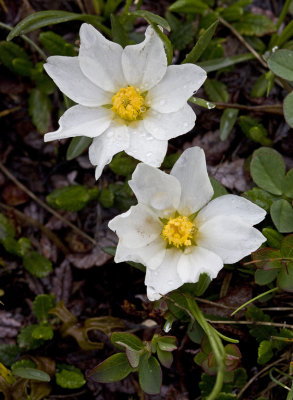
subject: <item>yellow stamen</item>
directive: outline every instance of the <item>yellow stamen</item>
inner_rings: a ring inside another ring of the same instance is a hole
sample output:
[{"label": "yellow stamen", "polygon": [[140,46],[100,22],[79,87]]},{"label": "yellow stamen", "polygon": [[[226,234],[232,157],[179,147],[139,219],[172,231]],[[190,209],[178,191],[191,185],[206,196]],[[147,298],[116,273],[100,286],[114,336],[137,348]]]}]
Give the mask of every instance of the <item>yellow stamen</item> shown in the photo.
[{"label": "yellow stamen", "polygon": [[134,121],[141,118],[141,114],[146,111],[145,101],[143,96],[138,93],[133,86],[129,86],[125,88],[122,88],[113,96],[112,101],[113,106],[112,109],[115,112],[123,119],[127,121]]},{"label": "yellow stamen", "polygon": [[168,244],[177,247],[177,248],[182,247],[187,247],[193,245],[192,240],[194,237],[195,229],[196,229],[194,225],[187,217],[183,216],[179,216],[175,218],[170,218],[163,228],[162,233],[163,238],[167,241]]}]

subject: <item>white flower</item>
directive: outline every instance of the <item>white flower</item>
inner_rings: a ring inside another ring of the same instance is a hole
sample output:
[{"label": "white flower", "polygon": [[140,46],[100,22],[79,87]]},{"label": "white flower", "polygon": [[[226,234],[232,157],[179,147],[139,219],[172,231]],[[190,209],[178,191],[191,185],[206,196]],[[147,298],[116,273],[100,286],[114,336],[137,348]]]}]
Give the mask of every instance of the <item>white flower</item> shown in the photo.
[{"label": "white flower", "polygon": [[150,300],[157,300],[163,295],[187,282],[197,282],[201,273],[207,273],[211,279],[216,277],[224,263],[235,263],[259,248],[266,239],[253,225],[258,223],[264,219],[266,212],[261,208],[242,197],[230,194],[222,196],[210,201],[213,195],[213,190],[207,174],[204,151],[197,146],[186,150],[177,161],[169,175],[157,169],[142,163],[137,166],[132,179],[129,183],[137,198],[138,204],[125,213],[116,217],[109,222],[109,227],[117,233],[119,240],[115,257],[115,262],[130,261],[139,262],[146,266],[146,275],[147,295]]},{"label": "white flower", "polygon": [[111,161],[113,155],[123,150],[130,155],[148,164],[156,167],[160,166],[166,153],[168,140],[190,131],[195,124],[195,114],[187,102],[191,95],[202,85],[206,78],[206,72],[198,66],[191,64],[167,66],[167,60],[162,41],[151,27],[147,28],[144,41],[140,44],[128,46],[124,49],[118,44],[105,39],[95,28],[88,24],[82,24],[80,31],[80,48],[78,57],[53,56],[48,58],[44,68],[63,93],[78,104],[66,111],[59,121],[59,130],[45,134],[45,141],[78,136],[87,136],[95,139],[89,149],[89,157],[92,164],[97,166],[95,179],[99,178],[105,165]]}]

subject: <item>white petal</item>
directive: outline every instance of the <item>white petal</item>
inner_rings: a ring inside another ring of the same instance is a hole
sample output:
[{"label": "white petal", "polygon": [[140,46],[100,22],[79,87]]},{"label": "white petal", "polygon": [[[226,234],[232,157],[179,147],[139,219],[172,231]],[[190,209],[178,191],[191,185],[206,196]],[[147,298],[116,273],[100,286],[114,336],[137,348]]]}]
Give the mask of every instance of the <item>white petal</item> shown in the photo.
[{"label": "white petal", "polygon": [[200,225],[207,221],[215,217],[220,216],[237,217],[242,220],[244,224],[251,225],[257,224],[265,218],[266,212],[261,208],[250,201],[242,197],[230,194],[226,194],[228,195],[221,196],[213,200],[205,207],[201,210],[197,216],[197,220]]},{"label": "white petal", "polygon": [[77,103],[90,107],[96,107],[105,104],[111,103],[112,94],[106,92],[92,83],[82,72],[79,65],[78,57],[52,56],[47,59],[47,63],[44,66],[45,70],[62,92],[71,99]]},{"label": "white petal", "polygon": [[151,107],[159,112],[168,113],[176,111],[182,108],[187,101],[193,94],[202,85],[206,78],[206,72],[201,68],[193,64],[182,64],[184,65],[169,66],[165,75],[158,85],[151,89],[145,99],[150,102]]},{"label": "white petal", "polygon": [[108,225],[111,230],[115,231],[122,246],[132,249],[145,247],[148,244],[155,240],[160,235],[162,226],[155,213],[153,213],[151,209],[141,204],[131,207],[126,213],[119,215],[110,221]]},{"label": "white petal", "polygon": [[129,144],[129,136],[127,128],[125,125],[116,125],[113,123],[103,134],[95,138],[89,148],[89,157],[90,161],[93,165],[97,165],[95,176],[98,180],[106,164],[110,163],[114,155],[119,152],[124,150]]},{"label": "white petal", "polygon": [[108,40],[91,25],[84,23],[80,29],[80,35],[81,43],[79,53],[79,61],[81,69],[86,76],[94,83],[101,88],[107,91],[115,93],[122,87],[126,86],[125,78],[122,70],[121,59],[123,49],[120,45]]},{"label": "white petal", "polygon": [[166,210],[170,213],[174,210],[176,210],[179,204],[181,193],[181,189],[180,184],[176,178],[161,171],[155,168],[140,162],[136,168],[132,176],[132,180],[128,182],[134,193],[139,203],[142,203],[150,206],[158,210]]},{"label": "white petal", "polygon": [[147,112],[143,120],[144,126],[148,132],[156,138],[160,140],[168,140],[176,137],[190,131],[194,127],[196,116],[192,108],[186,103],[180,110],[174,112],[168,113],[159,113],[151,109]]},{"label": "white petal", "polygon": [[199,281],[200,274],[207,273],[211,279],[215,278],[220,270],[223,266],[223,262],[221,258],[216,254],[204,248],[198,246],[190,248],[193,252],[183,253],[178,263],[177,271],[183,283],[188,283],[186,282],[195,283]]},{"label": "white petal", "polygon": [[[196,240],[198,245],[212,251],[217,254],[222,258],[224,263],[235,263],[259,248],[262,243],[266,241],[266,238],[256,229],[247,225],[235,217],[219,216],[209,220],[201,226],[198,226],[199,230]],[[197,224],[197,220],[195,220],[195,224]]]},{"label": "white petal", "polygon": [[165,257],[161,264],[155,270],[147,268],[146,272],[145,283],[147,286],[147,295],[149,299],[153,301],[159,299],[163,295],[167,293],[180,287],[183,283],[177,271],[177,267],[179,259],[182,254],[180,250],[176,249],[167,249]]},{"label": "white petal", "polygon": [[115,262],[131,261],[140,263],[144,265],[148,268],[154,269],[158,267],[162,262],[165,256],[166,250],[166,245],[164,241],[160,236],[152,242],[148,244],[144,247],[138,248],[130,248],[121,244],[120,240],[116,249]]},{"label": "white petal", "polygon": [[101,134],[109,127],[113,113],[111,111],[101,107],[99,108],[90,108],[79,105],[76,105],[67,110],[62,116],[59,121],[60,128],[56,131],[47,133],[44,137],[45,142],[58,139],[59,140],[65,138],[79,136],[95,137]]},{"label": "white petal", "polygon": [[167,59],[162,41],[150,25],[145,32],[145,39],[141,44],[127,46],[123,51],[122,56],[122,68],[128,84],[138,88],[143,91],[146,91],[155,86],[163,77],[167,68]]},{"label": "white petal", "polygon": [[165,140],[160,140],[156,139],[145,130],[140,120],[139,123],[131,123],[128,128],[130,136],[130,140],[129,147],[125,150],[128,154],[141,161],[149,165],[156,167],[160,166],[166,154],[167,150],[168,142]]},{"label": "white petal", "polygon": [[193,147],[184,151],[180,158],[178,160],[171,171],[171,175],[175,176],[180,182],[182,191],[179,211],[186,215],[191,214],[199,210],[210,200],[213,195],[213,189],[207,173],[205,157],[204,151],[198,147]]}]

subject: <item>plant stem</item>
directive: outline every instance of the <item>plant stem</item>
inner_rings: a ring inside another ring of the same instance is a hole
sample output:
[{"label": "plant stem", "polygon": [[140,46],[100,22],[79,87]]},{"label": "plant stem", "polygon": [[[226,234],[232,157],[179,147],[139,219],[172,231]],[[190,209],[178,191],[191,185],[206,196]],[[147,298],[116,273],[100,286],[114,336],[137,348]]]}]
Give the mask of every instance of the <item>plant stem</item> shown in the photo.
[{"label": "plant stem", "polygon": [[[35,49],[43,59],[45,62],[47,59],[47,55],[43,52],[41,48],[25,35],[20,35],[21,38],[28,43],[31,47]],[[13,28],[8,25],[1,22],[0,23],[0,27],[1,27],[7,30],[11,31]]]},{"label": "plant stem", "polygon": [[280,288],[276,287],[263,293],[246,302],[239,307],[234,311],[231,314],[231,316],[235,315],[236,313],[245,307],[249,304],[257,300],[270,293],[277,291]]},{"label": "plant stem", "polygon": [[274,114],[279,115],[283,115],[283,109],[282,104],[270,105],[252,106],[248,105],[244,105],[229,103],[221,103],[213,102],[213,103],[217,109],[222,109],[231,108],[249,111],[260,112]]},{"label": "plant stem", "polygon": [[286,0],[280,15],[277,22],[276,26],[277,30],[278,32],[278,30],[285,18],[288,11],[289,6],[291,2],[291,0]]}]

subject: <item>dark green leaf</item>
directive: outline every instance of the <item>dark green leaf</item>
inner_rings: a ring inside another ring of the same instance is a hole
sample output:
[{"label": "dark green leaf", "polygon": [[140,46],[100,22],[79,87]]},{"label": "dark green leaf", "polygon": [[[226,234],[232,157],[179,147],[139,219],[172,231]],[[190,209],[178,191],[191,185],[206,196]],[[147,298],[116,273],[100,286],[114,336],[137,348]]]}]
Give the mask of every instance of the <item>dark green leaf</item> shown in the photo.
[{"label": "dark green leaf", "polygon": [[63,209],[67,211],[75,212],[80,210],[84,208],[92,199],[97,198],[98,194],[98,188],[94,188],[90,191],[87,187],[80,185],[71,185],[56,189],[47,196],[46,199],[48,203],[51,207],[59,209]]},{"label": "dark green leaf", "polygon": [[35,64],[34,68],[31,71],[31,78],[35,83],[38,89],[45,94],[53,94],[56,89],[56,87],[53,81],[45,72],[43,67],[44,63],[42,62],[38,62],[40,63]]},{"label": "dark green leaf", "polygon": [[276,28],[272,21],[264,15],[255,14],[249,13],[245,13],[239,22],[233,24],[240,34],[250,36],[262,36],[268,33],[275,32]]},{"label": "dark green leaf", "polygon": [[41,294],[37,296],[36,297],[33,302],[33,311],[38,320],[47,320],[48,318],[48,311],[56,305],[55,296],[51,294],[49,295],[45,294]]},{"label": "dark green leaf", "polygon": [[207,79],[204,84],[204,89],[207,94],[209,98],[209,100],[217,102],[228,102],[229,98],[229,95],[227,90],[227,86],[223,83],[215,79]]},{"label": "dark green leaf", "polygon": [[143,18],[151,25],[153,24],[158,25],[167,30],[168,31],[172,30],[171,29],[170,26],[167,21],[167,20],[158,15],[153,13],[146,10],[138,10],[131,12],[131,14],[129,15],[133,15],[137,17]]},{"label": "dark green leaf", "polygon": [[192,321],[189,322],[187,333],[189,338],[195,343],[200,344],[204,335],[204,332],[200,325],[196,322]]},{"label": "dark green leaf", "polygon": [[195,31],[194,24],[190,21],[183,21],[171,13],[167,11],[166,18],[171,28],[171,33],[169,37],[171,42],[175,49],[181,50],[185,49],[188,45],[194,41]]},{"label": "dark green leaf", "polygon": [[238,121],[238,122],[243,133],[250,139],[263,145],[269,145],[271,144],[271,140],[267,137],[268,133],[264,126],[260,123],[255,118],[248,116],[241,116]]},{"label": "dark green leaf", "polygon": [[73,366],[69,365],[62,364],[61,366],[58,365],[60,371],[56,373],[56,383],[61,387],[67,389],[76,389],[80,388],[85,385],[86,381],[82,372],[80,369]]},{"label": "dark green leaf", "polygon": [[273,194],[280,195],[282,194],[283,190],[285,174],[285,165],[282,157],[276,150],[268,148],[260,148],[253,153],[253,155],[250,166],[250,171],[253,179],[256,184],[263,189],[268,191]]},{"label": "dark green leaf", "polygon": [[282,257],[286,258],[290,258],[293,259],[293,235],[288,235],[282,240],[281,247],[281,251]]},{"label": "dark green leaf", "polygon": [[118,175],[126,176],[131,175],[134,171],[137,164],[137,161],[123,152],[116,154],[113,158],[109,166],[112,171]]},{"label": "dark green leaf", "polygon": [[136,336],[134,334],[119,332],[113,332],[111,336],[111,342],[116,346],[121,349],[121,348],[125,349],[126,348],[137,351],[141,350],[144,346],[142,341]]},{"label": "dark green leaf", "polygon": [[173,55],[173,48],[171,43],[167,36],[164,34],[158,26],[152,23],[151,25],[162,41],[163,43],[167,59],[167,61],[169,65],[172,63]]},{"label": "dark green leaf", "polygon": [[244,197],[256,204],[268,212],[270,209],[271,205],[278,197],[275,196],[259,188],[256,187],[251,190],[243,193],[243,197]]},{"label": "dark green leaf", "polygon": [[12,373],[15,369],[22,368],[36,368],[36,363],[29,359],[23,359],[16,362],[11,365],[11,369]]},{"label": "dark green leaf", "polygon": [[265,340],[261,342],[258,349],[258,358],[257,362],[262,365],[266,364],[273,356],[272,344],[273,343],[267,340]]},{"label": "dark green leaf", "polygon": [[290,81],[293,81],[293,51],[288,50],[284,49],[280,49],[273,53],[268,60],[268,65],[271,70],[277,75],[284,79],[286,79]]},{"label": "dark green leaf", "polygon": [[280,47],[290,39],[293,35],[293,20],[291,20],[285,27],[277,39],[275,45],[279,47]]},{"label": "dark green leaf", "polygon": [[48,325],[39,325],[35,327],[35,328],[32,332],[32,337],[35,339],[49,340],[53,339],[54,335],[54,333],[52,327]]},{"label": "dark green leaf", "polygon": [[268,84],[268,82],[266,78],[266,74],[262,74],[256,81],[254,84],[250,93],[250,96],[253,98],[260,98],[264,96],[267,90]]},{"label": "dark green leaf", "polygon": [[148,353],[142,357],[139,366],[139,383],[143,391],[149,394],[159,394],[161,389],[162,379],[162,372],[159,363],[155,357],[151,356],[148,359]]},{"label": "dark green leaf", "polygon": [[29,325],[23,328],[22,328],[20,332],[17,337],[17,341],[18,345],[20,348],[24,348],[28,350],[32,350],[37,348],[41,346],[44,342],[43,340],[35,339],[31,336],[33,331],[38,325]]},{"label": "dark green leaf", "polygon": [[257,269],[255,272],[255,282],[259,285],[267,285],[275,280],[278,275],[278,270],[275,269],[271,270],[267,270]]},{"label": "dark green leaf", "polygon": [[279,232],[272,228],[268,227],[264,228],[262,230],[263,235],[265,236],[267,240],[268,246],[273,248],[280,249],[281,247],[281,243],[283,239],[283,234],[282,236]]},{"label": "dark green leaf", "polygon": [[25,34],[45,26],[57,24],[74,20],[80,20],[91,23],[102,30],[108,32],[108,31],[103,25],[99,23],[99,18],[95,16],[86,14],[81,14],[73,13],[65,11],[57,10],[49,10],[47,11],[42,11],[36,12],[28,16],[18,23],[12,30],[7,37],[8,42],[18,35]]},{"label": "dark green leaf", "polygon": [[40,133],[44,133],[48,131],[50,123],[51,111],[51,102],[49,98],[46,94],[42,92],[38,89],[33,89],[30,94],[29,99],[29,113],[32,119],[33,124],[34,124]]},{"label": "dark green leaf", "polygon": [[40,254],[34,251],[31,251],[24,256],[23,261],[23,265],[26,270],[31,274],[39,278],[43,278],[47,276],[49,273],[53,271],[52,265],[51,261],[46,258]]},{"label": "dark green leaf", "polygon": [[0,44],[0,61],[9,69],[14,72],[24,76],[29,76],[31,69],[33,65],[30,60],[28,55],[25,50],[16,44],[12,43],[8,43],[3,40]]},{"label": "dark green leaf", "polygon": [[293,211],[292,206],[287,200],[281,199],[276,201],[271,205],[270,212],[273,221],[279,232],[284,233],[289,233],[293,231]]},{"label": "dark green leaf", "polygon": [[193,48],[190,53],[189,52],[183,62],[184,63],[195,63],[199,58],[203,52],[204,52],[213,36],[218,25],[218,21],[215,21],[209,28],[204,31],[204,32],[199,38],[197,42]]},{"label": "dark green leaf", "polygon": [[100,193],[98,201],[103,207],[108,208],[112,207],[114,203],[114,193],[108,188],[104,188]]},{"label": "dark green leaf", "polygon": [[167,368],[170,368],[172,364],[173,360],[173,356],[171,352],[164,351],[159,348],[157,350],[157,355],[161,364]]},{"label": "dark green leaf", "polygon": [[42,382],[48,382],[51,380],[49,375],[45,372],[44,371],[33,368],[17,368],[13,370],[13,375],[20,377],[24,379],[34,380]]},{"label": "dark green leaf", "polygon": [[286,175],[284,185],[284,194],[289,197],[292,198],[293,198],[293,167],[291,170],[290,169]]},{"label": "dark green leaf", "polygon": [[209,7],[207,3],[200,0],[176,0],[169,8],[170,12],[171,11],[183,13],[198,13],[203,14]]},{"label": "dark green leaf", "polygon": [[10,367],[16,360],[22,351],[18,346],[14,345],[11,345],[4,344],[0,345],[0,357],[1,363],[3,363],[6,367]]},{"label": "dark green leaf", "polygon": [[102,383],[106,383],[111,382],[118,381],[125,378],[129,373],[133,371],[130,365],[125,353],[119,353],[110,357],[101,363],[92,370],[89,375],[94,381]]},{"label": "dark green leaf", "polygon": [[284,265],[280,272],[277,279],[277,284],[279,288],[285,291],[289,292],[293,292],[293,262],[288,262],[285,268]]},{"label": "dark green leaf", "polygon": [[83,136],[81,137],[76,137],[72,138],[69,146],[67,150],[66,157],[67,160],[71,160],[77,157],[85,151],[89,146],[92,142],[93,139],[88,137]]},{"label": "dark green leaf", "polygon": [[15,235],[15,231],[13,226],[9,221],[4,215],[0,213],[0,241],[1,241],[7,237],[12,237],[13,239]]},{"label": "dark green leaf", "polygon": [[47,31],[49,32],[42,32],[39,37],[40,42],[47,52],[51,55],[72,56],[76,56],[77,53],[72,44],[63,39],[63,37],[51,31]]},{"label": "dark green leaf", "polygon": [[220,70],[221,69],[229,67],[236,64],[254,59],[254,55],[250,53],[246,53],[242,54],[233,56],[210,60],[197,63],[197,65],[203,68],[207,73]]},{"label": "dark green leaf", "polygon": [[222,140],[226,140],[230,133],[237,119],[237,118],[239,111],[238,109],[227,108],[223,113],[220,122],[220,139]]},{"label": "dark green leaf", "polygon": [[114,14],[111,14],[111,27],[112,37],[113,41],[119,44],[124,48],[128,43],[128,40],[126,31],[123,24],[120,22],[120,18]]},{"label": "dark green leaf", "polygon": [[[285,97],[283,105],[284,115],[285,119],[289,126],[293,127],[293,92],[291,92]],[[293,70],[292,73],[293,75]],[[292,79],[293,81],[293,78]]]}]

